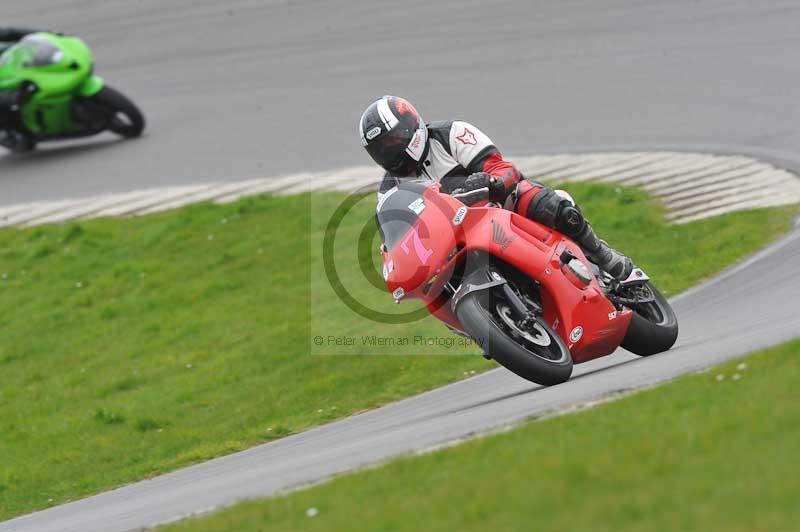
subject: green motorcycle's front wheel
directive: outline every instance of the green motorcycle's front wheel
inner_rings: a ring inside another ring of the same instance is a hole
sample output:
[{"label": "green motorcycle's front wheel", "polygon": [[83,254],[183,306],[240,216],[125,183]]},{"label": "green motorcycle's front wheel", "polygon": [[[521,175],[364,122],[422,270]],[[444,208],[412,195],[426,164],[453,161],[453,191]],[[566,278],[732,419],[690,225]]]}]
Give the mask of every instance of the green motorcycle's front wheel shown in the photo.
[{"label": "green motorcycle's front wheel", "polygon": [[126,138],[134,138],[140,136],[145,126],[145,119],[143,114],[135,104],[123,94],[109,86],[104,86],[99,92],[92,97],[92,100],[103,107],[108,111],[110,117],[107,125],[107,129],[112,132]]}]

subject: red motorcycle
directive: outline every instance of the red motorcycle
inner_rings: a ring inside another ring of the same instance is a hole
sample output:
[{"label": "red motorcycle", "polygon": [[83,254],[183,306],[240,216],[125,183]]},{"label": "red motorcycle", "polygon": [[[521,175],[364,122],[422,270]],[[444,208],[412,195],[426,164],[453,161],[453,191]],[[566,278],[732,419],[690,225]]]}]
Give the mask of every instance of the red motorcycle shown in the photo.
[{"label": "red motorcycle", "polygon": [[668,350],[677,339],[678,325],[674,311],[641,269],[636,269],[627,280],[620,282],[600,270],[586,258],[577,244],[561,233],[488,202],[488,188],[452,195],[441,193],[439,183],[410,180],[390,190],[377,203],[377,223],[383,238],[383,277],[396,302],[412,298],[422,299],[430,312],[455,332],[474,339],[486,355],[521,377],[546,386],[568,381],[574,364],[611,354],[620,346],[643,357]]}]

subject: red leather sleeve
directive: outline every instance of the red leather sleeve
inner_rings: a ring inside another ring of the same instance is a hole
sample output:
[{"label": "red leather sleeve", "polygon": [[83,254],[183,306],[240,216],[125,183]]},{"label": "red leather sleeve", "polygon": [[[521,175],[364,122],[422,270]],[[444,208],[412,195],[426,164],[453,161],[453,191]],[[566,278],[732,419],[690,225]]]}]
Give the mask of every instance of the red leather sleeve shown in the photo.
[{"label": "red leather sleeve", "polygon": [[518,169],[510,162],[504,159],[500,153],[496,151],[492,154],[483,162],[482,171],[487,173],[502,180],[508,191],[520,181],[521,175]]}]

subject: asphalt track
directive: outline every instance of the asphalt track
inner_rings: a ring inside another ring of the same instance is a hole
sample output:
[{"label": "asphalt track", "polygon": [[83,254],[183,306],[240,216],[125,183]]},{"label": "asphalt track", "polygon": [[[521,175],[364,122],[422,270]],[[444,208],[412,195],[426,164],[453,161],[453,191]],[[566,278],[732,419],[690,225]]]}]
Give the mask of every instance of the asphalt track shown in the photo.
[{"label": "asphalt track", "polygon": [[[525,2],[493,3],[465,1],[413,2],[235,2],[187,1],[47,2],[38,0],[5,4],[5,22],[39,24],[84,35],[96,50],[99,73],[140,101],[152,121],[148,135],[137,142],[88,141],[24,157],[0,157],[0,204],[174,184],[244,178],[365,163],[355,135],[355,120],[366,101],[385,92],[403,93],[429,118],[460,116],[480,124],[508,153],[521,153],[649,146],[748,153],[796,170],[800,167],[800,109],[797,104],[800,2]],[[0,524],[0,530],[112,531],[133,529],[326,476],[347,469],[517,421],[536,414],[656,382],[798,336],[800,326],[796,303],[800,296],[800,233],[796,233],[724,276],[675,300],[682,331],[675,350],[643,360],[622,352],[576,368],[575,377],[566,384],[543,390],[500,369],[414,398],[263,446],[70,504]]]},{"label": "asphalt track", "polygon": [[96,55],[96,72],[137,100],[151,121],[145,137],[135,142],[117,142],[110,137],[51,147],[27,157],[0,156],[0,205],[196,182],[249,179],[300,171],[318,171],[368,163],[354,131],[361,111],[373,98],[388,92],[410,97],[428,120],[460,116],[478,124],[509,154],[637,148],[680,148],[751,154],[795,169],[800,168],[800,108],[797,97],[800,1],[677,0],[672,2],[617,0],[487,2],[483,0],[321,1],[231,0],[111,0],[4,0],[1,24],[27,24],[85,36]]}]

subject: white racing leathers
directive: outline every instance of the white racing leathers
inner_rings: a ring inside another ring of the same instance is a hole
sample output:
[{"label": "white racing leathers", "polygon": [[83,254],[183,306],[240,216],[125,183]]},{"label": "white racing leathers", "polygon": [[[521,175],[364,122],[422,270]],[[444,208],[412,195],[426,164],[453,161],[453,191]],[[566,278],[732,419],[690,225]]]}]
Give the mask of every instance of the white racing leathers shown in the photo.
[{"label": "white racing leathers", "polygon": [[473,173],[485,171],[484,165],[491,158],[500,158],[498,152],[490,138],[474,125],[464,121],[439,121],[427,124],[429,143],[423,158],[420,175],[412,177],[385,175],[379,190],[379,196],[398,184],[403,179],[428,179],[438,181],[448,177],[466,177]]}]

